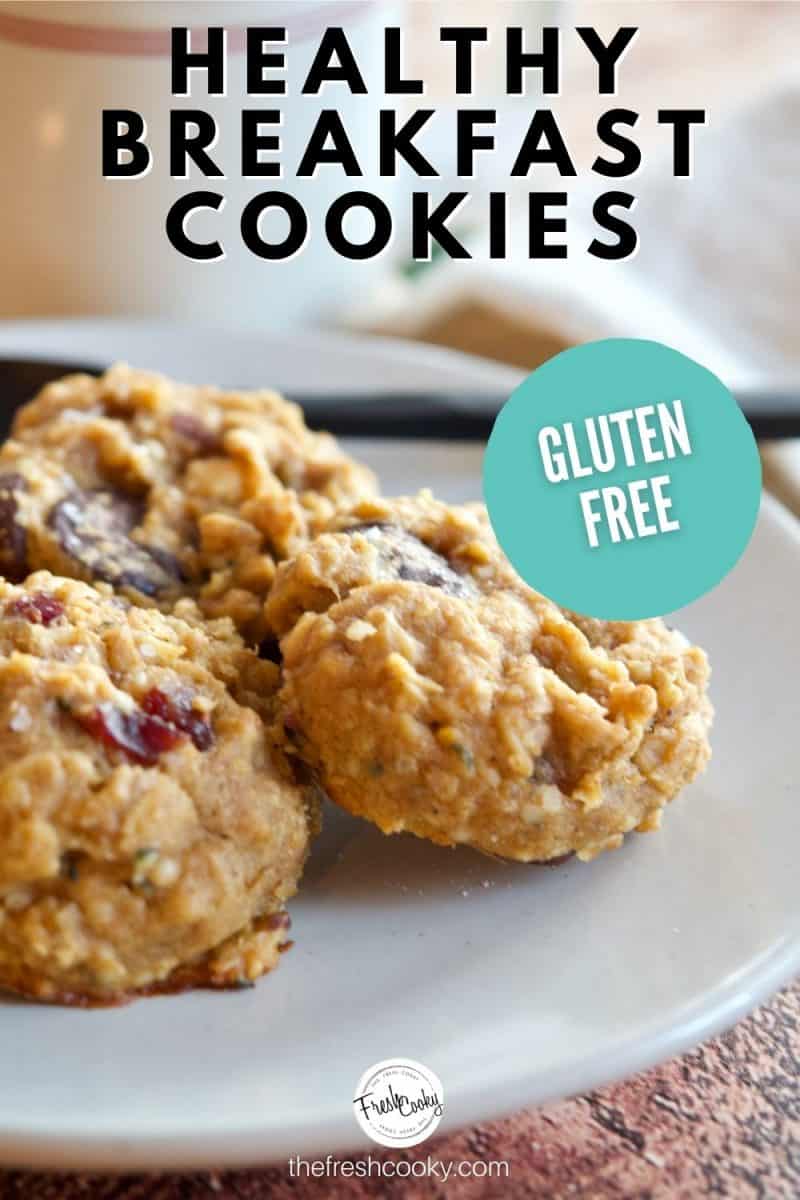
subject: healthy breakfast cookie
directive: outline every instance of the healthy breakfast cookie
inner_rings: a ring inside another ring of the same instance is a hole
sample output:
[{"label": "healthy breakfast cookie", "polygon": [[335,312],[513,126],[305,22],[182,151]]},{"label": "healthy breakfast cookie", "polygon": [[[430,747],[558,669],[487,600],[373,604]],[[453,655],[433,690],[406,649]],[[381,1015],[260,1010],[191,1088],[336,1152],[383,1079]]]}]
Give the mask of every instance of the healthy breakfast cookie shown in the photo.
[{"label": "healthy breakfast cookie", "polygon": [[272,392],[231,392],[179,384],[157,375],[117,365],[100,378],[78,374],[50,384],[16,415],[11,440],[0,450],[0,573],[18,582],[32,570],[44,568],[68,577],[107,582],[139,603],[156,604],[167,612],[179,597],[193,595],[207,617],[230,616],[250,642],[261,639],[263,599],[273,580],[276,562],[294,552],[341,507],[375,491],[373,474],[347,457],[331,436],[308,431],[299,408]]},{"label": "healthy breakfast cookie", "polygon": [[[109,590],[39,572],[19,587],[0,580],[0,986],[43,1000],[86,1004],[116,1002],[133,993],[196,985],[233,986],[251,981],[275,964],[289,924],[283,904],[295,891],[316,822],[316,809],[307,789],[299,786],[267,732],[278,670],[246,649],[228,620],[204,625],[131,605]],[[190,601],[177,606],[192,618]]]},{"label": "healthy breakfast cookie", "polygon": [[708,733],[712,712],[707,695],[708,665],[704,653],[659,621],[597,622],[567,613],[522,583],[498,547],[484,512],[478,506],[450,507],[424,494],[414,499],[362,502],[291,560],[281,565],[266,607],[267,621],[282,638],[284,682],[278,699],[288,748],[311,764],[331,799],[390,833],[406,830],[443,844],[467,843],[489,853],[524,861],[549,860],[575,851],[583,860],[619,845],[627,831],[656,829],[664,805],[705,766],[709,756]]}]

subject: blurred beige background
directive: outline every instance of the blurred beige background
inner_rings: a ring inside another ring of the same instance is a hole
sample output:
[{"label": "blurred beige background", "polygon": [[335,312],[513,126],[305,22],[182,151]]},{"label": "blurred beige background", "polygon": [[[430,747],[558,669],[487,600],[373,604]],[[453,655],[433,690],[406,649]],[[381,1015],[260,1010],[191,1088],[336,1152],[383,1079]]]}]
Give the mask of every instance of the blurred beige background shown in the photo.
[{"label": "blurred beige background", "polygon": [[[413,66],[425,75],[433,94],[447,95],[447,82],[437,70],[438,49],[426,32],[433,24],[475,24],[497,29],[513,23],[550,21],[564,23],[562,96],[554,102],[577,156],[584,164],[592,153],[591,136],[592,119],[608,106],[608,97],[597,98],[595,69],[591,59],[567,28],[589,23],[602,34],[611,34],[620,24],[637,25],[640,31],[636,45],[620,67],[618,104],[643,111],[654,108],[654,96],[660,106],[706,106],[715,119],[734,109],[783,75],[796,74],[797,48],[800,43],[800,5],[794,0],[677,0],[673,2],[642,0],[609,3],[604,0],[555,0],[548,2],[509,0],[410,0],[410,25],[414,31]],[[493,39],[499,52],[500,39]]]},{"label": "blurred beige background", "polygon": [[[584,0],[500,0],[488,5],[482,0],[408,0],[412,35],[410,68],[426,79],[431,104],[453,102],[452,46],[444,49],[430,30],[447,23],[486,25],[495,31],[490,46],[477,48],[474,60],[482,65],[477,96],[458,98],[463,107],[485,103],[494,94],[498,110],[502,105],[502,29],[509,24],[528,25],[531,48],[538,45],[537,25],[561,23],[561,95],[538,99],[534,85],[528,98],[511,100],[496,128],[496,140],[512,139],[538,103],[553,108],[580,178],[558,181],[559,191],[579,189],[598,150],[595,126],[598,115],[613,105],[631,108],[641,114],[634,135],[643,152],[645,169],[669,160],[670,133],[655,122],[658,108],[705,108],[707,125],[692,138],[705,172],[714,153],[724,159],[732,153],[731,131],[741,111],[743,131],[749,114],[797,84],[797,48],[800,43],[800,4],[790,0],[701,0],[608,2]],[[424,270],[414,276],[427,285],[406,296],[393,284],[352,318],[357,326],[426,340],[532,368],[573,340],[550,306],[534,298],[535,282],[542,274],[541,265],[516,262],[518,279],[478,278],[476,271],[452,270],[436,291]],[[669,199],[662,202],[663,239],[652,222],[645,237],[664,241],[664,259],[670,258],[666,242],[677,237],[682,248],[692,243],[698,269],[733,270],[722,265],[742,244],[743,230],[753,219],[755,187],[768,153],[758,143],[761,129],[750,127],[742,135],[753,147],[742,190],[731,186],[735,166],[722,171],[716,197],[711,184],[691,182],[673,190],[682,207],[698,209],[693,228],[687,218],[685,231],[668,228]],[[609,38],[621,24],[636,25],[640,33],[618,68],[618,95],[597,96],[597,66],[573,29],[587,23]],[[784,303],[785,282],[776,278],[778,272],[757,260],[763,248],[755,235],[747,239],[749,260],[740,273],[743,279],[722,287],[732,301],[744,299],[744,288],[762,292],[763,320],[772,319],[770,303]],[[787,168],[784,188],[773,169],[782,152],[776,143],[772,151],[772,173],[764,178],[765,212],[769,215],[777,198],[784,220],[794,185]],[[791,122],[793,110],[776,108],[778,125]],[[629,187],[637,196],[644,183],[639,173]],[[518,193],[530,189],[532,179],[516,182]],[[781,230],[768,215],[767,226],[780,239]],[[722,129],[727,142],[708,148]],[[516,186],[505,178],[497,183],[512,192]],[[729,218],[720,225],[720,211]]]}]

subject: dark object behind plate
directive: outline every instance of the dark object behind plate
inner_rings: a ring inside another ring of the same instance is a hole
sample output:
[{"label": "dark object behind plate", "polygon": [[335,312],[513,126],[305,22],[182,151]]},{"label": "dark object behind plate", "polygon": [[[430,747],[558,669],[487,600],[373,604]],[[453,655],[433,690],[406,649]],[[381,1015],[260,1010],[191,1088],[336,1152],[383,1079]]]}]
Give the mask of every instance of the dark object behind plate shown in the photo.
[{"label": "dark object behind plate", "polygon": [[[310,428],[327,430],[340,436],[484,441],[489,437],[496,414],[506,397],[439,393],[402,393],[377,391],[363,394],[290,394],[290,398],[302,405]],[[103,370],[100,366],[41,361],[0,359],[0,441],[8,435],[14,412],[47,383],[64,375],[81,371],[97,374]],[[783,393],[745,394],[737,397],[756,437],[761,439],[800,437],[800,397],[788,391]]]}]

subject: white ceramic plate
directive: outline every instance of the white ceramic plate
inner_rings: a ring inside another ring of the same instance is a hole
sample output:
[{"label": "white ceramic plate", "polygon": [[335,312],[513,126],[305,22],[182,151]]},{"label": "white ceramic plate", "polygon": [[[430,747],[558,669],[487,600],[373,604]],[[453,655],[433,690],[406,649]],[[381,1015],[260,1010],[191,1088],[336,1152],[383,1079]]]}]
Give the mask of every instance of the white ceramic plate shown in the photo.
[{"label": "white ceramic plate", "polygon": [[[446,851],[408,837],[385,838],[367,825],[331,811],[292,911],[296,944],[276,972],[250,991],[145,1000],[116,1011],[78,1012],[7,1002],[0,1006],[0,1161],[41,1165],[125,1168],[238,1164],[285,1160],[289,1154],[353,1149],[365,1143],[351,1112],[354,1085],[367,1066],[386,1057],[409,1056],[429,1065],[444,1081],[447,1129],[589,1088],[648,1066],[731,1024],[800,968],[798,677],[797,597],[800,593],[799,527],[775,504],[767,503],[745,558],[719,588],[678,617],[683,628],[709,650],[714,670],[714,759],[708,774],[674,803],[660,835],[631,837],[623,850],[593,862],[546,869],[503,865],[464,850]],[[311,338],[257,339],[138,325],[61,323],[0,327],[0,353],[127,359],[193,377],[304,388],[425,387],[510,390],[515,373],[455,356],[397,344]],[[460,499],[479,494],[480,451],[472,446],[398,443],[360,447],[394,492],[431,484],[445,497]]]}]

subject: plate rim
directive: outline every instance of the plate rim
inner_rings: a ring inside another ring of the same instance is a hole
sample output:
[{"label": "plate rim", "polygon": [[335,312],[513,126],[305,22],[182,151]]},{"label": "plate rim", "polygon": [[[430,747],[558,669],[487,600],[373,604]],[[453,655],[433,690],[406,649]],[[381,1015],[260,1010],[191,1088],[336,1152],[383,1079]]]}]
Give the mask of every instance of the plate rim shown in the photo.
[{"label": "plate rim", "polygon": [[[162,321],[151,318],[73,317],[46,319],[36,318],[0,319],[0,356],[13,353],[13,339],[18,336],[46,339],[50,336],[68,334],[76,338],[93,336],[96,331],[123,336],[126,329],[156,339],[206,337],[238,342],[262,353],[271,341],[285,346],[295,345],[306,353],[317,347],[332,351],[341,349],[368,361],[387,361],[403,367],[411,356],[417,365],[431,372],[444,374],[468,368],[471,373],[471,388],[476,392],[484,389],[492,396],[506,388],[513,389],[525,377],[526,372],[498,361],[433,344],[414,341],[406,338],[327,329],[300,328],[291,332],[272,333],[218,323]],[[25,356],[41,362],[58,356],[58,361],[79,365],[92,356],[90,352],[59,349],[39,353],[25,349]],[[353,392],[379,393],[382,389],[379,381],[369,381],[366,387],[354,386]],[[458,393],[465,385],[451,385],[443,388]],[[321,393],[325,391],[325,380],[314,383]],[[342,390],[338,386],[331,389],[335,392]],[[264,387],[273,386],[266,380]]]}]

